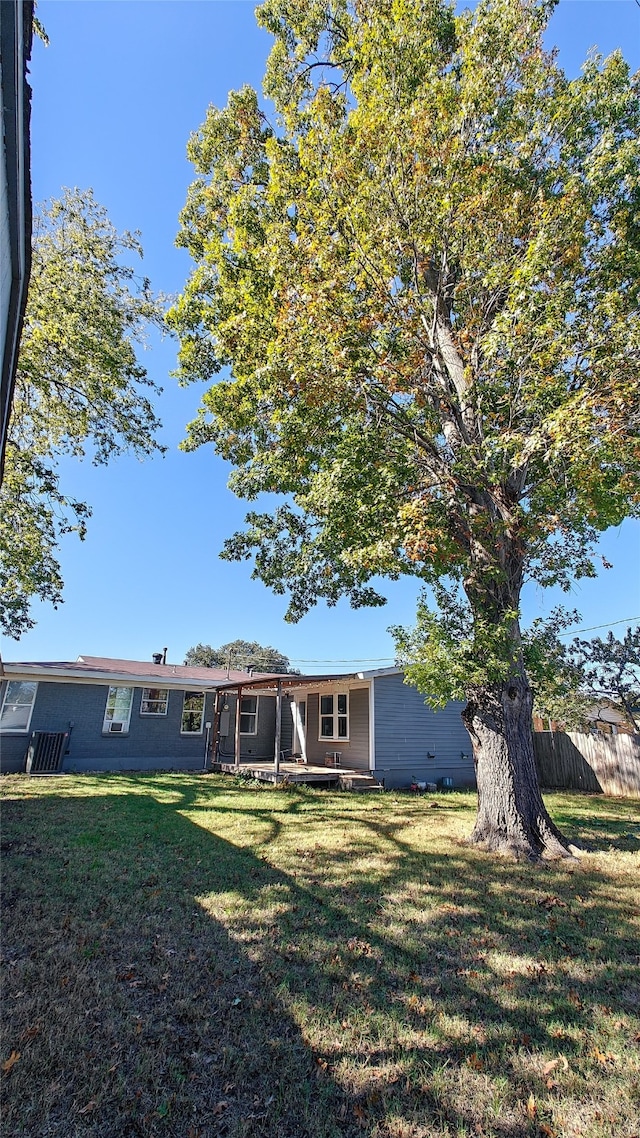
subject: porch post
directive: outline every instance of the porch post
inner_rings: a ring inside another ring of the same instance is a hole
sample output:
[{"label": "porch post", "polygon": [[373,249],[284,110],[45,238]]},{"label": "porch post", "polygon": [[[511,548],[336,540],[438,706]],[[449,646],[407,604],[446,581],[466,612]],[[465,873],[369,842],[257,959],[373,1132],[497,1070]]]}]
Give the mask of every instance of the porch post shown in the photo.
[{"label": "porch post", "polygon": [[275,713],[276,717],[275,728],[275,742],[274,765],[274,770],[277,780],[279,773],[281,738],[281,716],[282,694],[282,681],[278,680],[277,683],[276,708]]},{"label": "porch post", "polygon": [[211,757],[212,763],[216,762],[219,737],[220,715],[219,705],[220,695],[219,689],[216,689],[215,694],[214,707],[213,728],[211,744]]},{"label": "porch post", "polygon": [[234,753],[235,761],[235,768],[238,772],[240,764],[240,712],[242,693],[242,687],[238,685],[237,692],[235,723]]}]

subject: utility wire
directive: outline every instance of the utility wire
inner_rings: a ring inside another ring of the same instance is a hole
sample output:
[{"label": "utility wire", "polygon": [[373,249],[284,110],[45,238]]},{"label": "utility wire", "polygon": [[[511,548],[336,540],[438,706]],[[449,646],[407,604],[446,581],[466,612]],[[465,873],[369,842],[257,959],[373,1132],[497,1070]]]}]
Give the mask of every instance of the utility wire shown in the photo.
[{"label": "utility wire", "polygon": [[[631,618],[625,618],[616,621],[577,630],[559,633],[559,636],[576,636],[584,632],[606,628],[625,623],[631,623],[640,620],[640,617],[633,617]],[[640,0],[637,1],[640,6]]]},{"label": "utility wire", "polygon": [[[301,663],[328,664],[373,663],[384,663],[393,662],[394,657],[376,658],[367,658],[359,657],[348,659],[314,659],[290,658],[290,663],[297,664]],[[615,621],[566,632],[558,634],[561,636],[576,636],[582,633],[590,631],[613,627],[620,624],[629,623],[640,620],[640,616],[636,616]],[[640,0],[636,1],[640,4]]]}]

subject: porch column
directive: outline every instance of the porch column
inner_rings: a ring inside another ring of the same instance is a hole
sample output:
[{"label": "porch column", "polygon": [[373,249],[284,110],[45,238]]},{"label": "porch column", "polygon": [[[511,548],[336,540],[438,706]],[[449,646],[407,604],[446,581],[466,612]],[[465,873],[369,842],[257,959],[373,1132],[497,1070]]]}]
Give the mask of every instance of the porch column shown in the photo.
[{"label": "porch column", "polygon": [[276,716],[275,729],[275,742],[274,769],[277,781],[279,773],[281,738],[281,715],[282,693],[282,683],[279,679],[277,683],[276,708],[275,712]]},{"label": "porch column", "polygon": [[214,707],[213,728],[211,744],[211,759],[213,764],[216,761],[218,748],[220,720],[220,708],[219,704],[220,698],[220,690],[216,689],[215,694]]},{"label": "porch column", "polygon": [[235,768],[237,772],[240,765],[240,713],[242,693],[242,688],[240,685],[237,689],[237,696],[235,722],[234,752],[235,760]]}]

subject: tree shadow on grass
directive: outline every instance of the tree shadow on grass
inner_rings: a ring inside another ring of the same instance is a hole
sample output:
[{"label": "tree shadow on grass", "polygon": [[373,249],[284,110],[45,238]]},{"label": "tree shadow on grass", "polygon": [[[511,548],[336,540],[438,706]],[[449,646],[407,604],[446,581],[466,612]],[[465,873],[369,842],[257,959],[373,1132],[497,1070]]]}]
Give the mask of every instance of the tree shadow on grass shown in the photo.
[{"label": "tree shadow on grass", "polygon": [[[513,866],[452,845],[448,855],[418,850],[409,842],[405,817],[397,823],[345,807],[337,796],[318,802],[307,794],[273,797],[177,778],[170,803],[139,792],[153,782],[101,781],[98,797],[51,796],[6,805],[5,838],[10,844],[5,884],[8,1046],[21,1056],[6,1075],[5,1137],[25,1134],[123,1136],[328,1138],[368,1133],[372,1138],[475,1133],[507,1138],[538,1132],[525,1112],[528,1095],[547,1095],[543,1059],[562,1053],[576,1095],[590,1071],[575,1072],[591,1048],[606,1056],[597,1021],[631,1017],[637,1010],[636,943],[632,922],[601,871],[573,874],[564,867]],[[328,819],[345,837],[339,849],[322,841],[301,848],[287,873],[274,865],[292,814],[300,836]],[[212,810],[224,839],[210,828]]]}]

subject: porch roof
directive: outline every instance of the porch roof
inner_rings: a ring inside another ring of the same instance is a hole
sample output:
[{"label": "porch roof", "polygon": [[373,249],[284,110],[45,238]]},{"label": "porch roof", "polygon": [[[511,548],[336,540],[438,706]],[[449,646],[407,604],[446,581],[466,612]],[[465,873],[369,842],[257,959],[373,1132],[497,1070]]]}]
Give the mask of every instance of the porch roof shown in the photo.
[{"label": "porch roof", "polygon": [[345,683],[355,681],[367,681],[378,676],[400,673],[402,669],[398,668],[387,668],[347,673],[319,674],[320,675],[282,673],[269,676],[263,675],[245,680],[230,680],[217,685],[220,691],[237,689],[237,688],[275,692],[279,684],[282,691],[326,684]]}]

